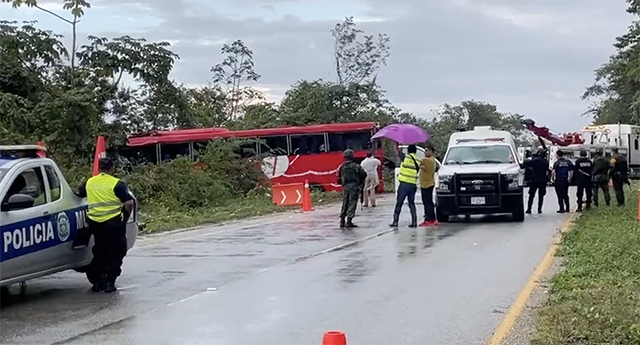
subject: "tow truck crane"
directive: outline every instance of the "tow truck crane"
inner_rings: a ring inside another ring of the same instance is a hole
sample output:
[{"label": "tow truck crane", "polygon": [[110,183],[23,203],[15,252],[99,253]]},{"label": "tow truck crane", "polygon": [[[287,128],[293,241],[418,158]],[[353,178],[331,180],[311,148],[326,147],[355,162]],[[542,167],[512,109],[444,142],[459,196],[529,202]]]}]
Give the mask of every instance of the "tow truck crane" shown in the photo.
[{"label": "tow truck crane", "polygon": [[563,135],[555,134],[547,127],[541,127],[537,126],[534,120],[530,119],[526,119],[522,121],[522,123],[526,129],[537,135],[539,141],[543,149],[547,149],[546,145],[543,138],[558,146],[580,145],[586,143],[580,134],[576,132],[561,134]]}]

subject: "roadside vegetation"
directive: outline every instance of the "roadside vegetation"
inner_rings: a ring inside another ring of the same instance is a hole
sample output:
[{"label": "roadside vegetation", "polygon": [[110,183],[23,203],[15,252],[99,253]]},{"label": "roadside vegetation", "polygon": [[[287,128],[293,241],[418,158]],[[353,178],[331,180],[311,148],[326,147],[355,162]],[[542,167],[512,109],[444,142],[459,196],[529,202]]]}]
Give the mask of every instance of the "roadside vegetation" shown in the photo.
[{"label": "roadside vegetation", "polygon": [[585,345],[618,344],[640,344],[640,256],[640,223],[637,219],[638,191],[640,183],[634,183],[631,188],[626,187],[627,207],[601,206],[583,214],[576,222],[574,228],[564,236],[560,254],[565,268],[552,279],[548,304],[540,310],[535,344],[548,345],[580,344]]},{"label": "roadside vegetation", "polygon": [[[336,72],[335,80],[300,80],[292,85],[278,104],[267,101],[264,94],[252,86],[260,81],[259,62],[254,62],[252,50],[240,39],[221,46],[221,61],[210,68],[210,77],[202,79],[202,87],[187,87],[172,79],[171,72],[179,59],[168,42],[150,42],[140,37],[111,37],[83,36],[81,18],[92,6],[85,0],[64,0],[66,12],[56,16],[69,24],[70,37],[65,38],[34,23],[0,22],[0,144],[34,143],[42,140],[71,183],[77,185],[89,177],[95,142],[98,135],[105,135],[110,150],[123,145],[130,134],[161,130],[203,127],[226,127],[232,129],[266,128],[279,126],[362,121],[377,121],[381,126],[397,122],[418,124],[429,131],[438,156],[443,155],[450,133],[483,125],[509,130],[523,143],[529,140],[521,124],[522,115],[500,112],[495,105],[473,100],[465,101],[458,105],[445,104],[434,111],[433,119],[420,118],[394,107],[376,81],[390,55],[391,40],[386,34],[366,35],[349,17],[326,32],[336,41],[335,50],[325,52],[334,57]],[[187,226],[207,221],[216,221],[276,210],[270,201],[268,183],[256,168],[256,161],[237,157],[233,153],[236,143],[216,143],[206,154],[200,153],[201,169],[194,169],[193,163],[183,158],[153,166],[139,166],[120,173],[139,198],[150,229]],[[0,5],[7,8],[5,19],[10,19],[9,5],[17,12],[21,6],[35,7],[46,12],[35,0],[2,0]],[[388,189],[393,189],[392,170],[384,174]],[[237,205],[246,205],[246,211],[237,211]],[[135,80],[134,86],[123,83],[127,79]],[[219,53],[211,51],[212,59]]]}]

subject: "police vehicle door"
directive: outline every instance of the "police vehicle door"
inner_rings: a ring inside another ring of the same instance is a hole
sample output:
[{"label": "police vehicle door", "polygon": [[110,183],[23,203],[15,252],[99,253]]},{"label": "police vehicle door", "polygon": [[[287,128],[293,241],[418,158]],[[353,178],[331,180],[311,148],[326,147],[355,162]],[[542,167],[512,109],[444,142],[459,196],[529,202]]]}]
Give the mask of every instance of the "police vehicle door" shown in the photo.
[{"label": "police vehicle door", "polygon": [[[10,182],[4,190],[0,192],[2,202],[6,202],[11,195],[24,194],[33,197],[35,201],[32,207],[2,212],[2,223],[1,227],[2,237],[2,254],[1,261],[3,265],[3,276],[21,276],[46,270],[56,266],[56,258],[50,248],[60,243],[56,235],[55,225],[48,201],[51,197],[46,189],[44,168],[40,162],[33,162],[16,169],[12,176],[8,176]],[[15,184],[16,188],[12,188]]]},{"label": "police vehicle door", "polygon": [[68,266],[74,266],[84,258],[88,251],[84,250],[71,250],[71,243],[77,235],[78,231],[88,226],[86,220],[87,205],[83,204],[76,196],[72,194],[71,190],[62,185],[62,176],[58,168],[52,162],[45,162],[43,167],[45,174],[45,179],[49,204],[49,210],[56,240],[56,247],[52,249],[52,258],[55,262],[57,267]]}]

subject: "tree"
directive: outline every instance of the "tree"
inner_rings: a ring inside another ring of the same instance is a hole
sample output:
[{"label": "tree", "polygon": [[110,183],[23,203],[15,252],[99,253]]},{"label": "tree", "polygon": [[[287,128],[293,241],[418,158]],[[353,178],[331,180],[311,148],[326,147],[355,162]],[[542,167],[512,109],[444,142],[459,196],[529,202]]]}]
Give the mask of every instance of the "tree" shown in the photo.
[{"label": "tree", "polygon": [[191,127],[219,127],[226,123],[228,119],[226,114],[227,108],[227,103],[226,94],[220,88],[212,86],[204,86],[206,87],[184,89],[189,103]]},{"label": "tree", "polygon": [[12,8],[17,8],[24,4],[29,7],[34,7],[55,17],[71,25],[72,27],[72,46],[70,58],[71,58],[70,63],[71,68],[75,68],[75,54],[77,47],[77,23],[79,23],[79,18],[83,16],[85,9],[91,8],[91,4],[84,0],[63,0],[63,8],[70,11],[73,17],[73,20],[69,20],[51,11],[41,7],[37,4],[37,0],[2,0],[2,2],[12,3]]},{"label": "tree", "polygon": [[334,59],[336,72],[339,85],[357,84],[365,82],[374,82],[378,71],[381,66],[386,65],[386,60],[390,55],[390,38],[385,34],[379,34],[376,42],[373,35],[367,35],[361,36],[364,32],[356,27],[353,17],[348,17],[341,23],[337,23],[331,33],[335,42],[334,55]]},{"label": "tree", "polygon": [[228,112],[230,120],[235,120],[242,110],[243,106],[252,101],[265,99],[263,94],[249,87],[242,86],[244,82],[257,82],[261,76],[254,71],[253,52],[246,46],[242,40],[236,40],[231,45],[225,44],[221,49],[221,54],[225,56],[222,62],[211,68],[211,72],[214,74],[213,83],[226,93],[230,105]]},{"label": "tree", "polygon": [[[638,43],[640,39],[640,21],[636,20],[629,27],[629,31],[624,35],[617,37],[614,46],[617,52],[610,57],[609,61],[595,71],[596,80],[594,84],[586,89],[582,99],[597,99],[586,113],[594,116],[595,123],[621,123],[640,124],[640,47]],[[636,0],[627,0],[629,6],[627,11],[637,17],[640,15],[640,2]]]},{"label": "tree", "polygon": [[392,122],[395,110],[383,96],[382,90],[374,83],[341,85],[321,80],[313,81],[300,81],[287,91],[280,105],[280,111],[282,120],[285,124],[296,125],[364,121],[375,121],[384,124]]}]

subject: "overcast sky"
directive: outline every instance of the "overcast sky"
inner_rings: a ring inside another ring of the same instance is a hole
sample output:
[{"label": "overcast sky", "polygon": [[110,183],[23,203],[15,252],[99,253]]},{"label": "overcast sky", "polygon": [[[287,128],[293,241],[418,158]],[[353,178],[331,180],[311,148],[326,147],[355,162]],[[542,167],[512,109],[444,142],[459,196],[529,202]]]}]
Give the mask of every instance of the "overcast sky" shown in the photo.
[{"label": "overcast sky", "polygon": [[[612,44],[615,37],[624,33],[632,18],[625,13],[626,3],[622,0],[278,0],[90,0],[93,6],[79,25],[81,34],[111,37],[126,34],[151,40],[168,40],[181,58],[173,71],[173,78],[188,85],[204,85],[211,79],[210,67],[221,61],[220,48],[222,43],[242,39],[254,52],[256,70],[263,76],[257,86],[265,92],[270,100],[279,101],[287,87],[301,79],[335,79],[332,64],[332,27],[346,16],[354,16],[360,28],[369,34],[386,33],[391,37],[391,56],[379,76],[379,81],[391,101],[403,110],[429,118],[435,106],[445,103],[458,103],[469,98],[495,103],[501,111],[518,112],[558,131],[576,130],[591,120],[580,115],[589,104],[579,98],[585,88],[593,82],[593,70],[606,61],[613,50]],[[0,19],[39,20],[40,26],[68,35],[71,26],[35,9],[12,10],[8,4],[1,4]],[[42,6],[62,14],[61,1],[39,1]]]}]

